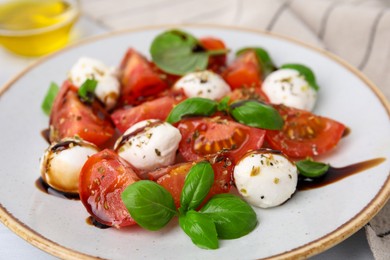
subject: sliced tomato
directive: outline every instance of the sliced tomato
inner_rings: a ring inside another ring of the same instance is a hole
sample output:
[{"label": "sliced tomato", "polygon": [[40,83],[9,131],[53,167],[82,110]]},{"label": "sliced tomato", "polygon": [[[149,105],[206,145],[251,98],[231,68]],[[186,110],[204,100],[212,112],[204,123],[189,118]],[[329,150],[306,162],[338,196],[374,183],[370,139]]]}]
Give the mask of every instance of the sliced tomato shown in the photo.
[{"label": "sliced tomato", "polygon": [[180,206],[180,199],[182,188],[183,188],[185,179],[189,171],[193,165],[192,162],[185,162],[187,163],[182,163],[171,166],[164,168],[158,169],[149,173],[150,179],[155,181],[169,191],[173,197],[175,202],[176,207],[179,208]]},{"label": "sliced tomato", "polygon": [[237,88],[232,91],[226,95],[230,98],[229,101],[231,103],[242,100],[257,100],[265,103],[269,103],[269,99],[265,93],[264,93],[260,87],[240,87],[242,88]]},{"label": "sliced tomato", "polygon": [[[187,162],[178,164],[157,170],[149,173],[150,179],[154,180],[168,190],[172,195],[176,205],[179,209],[180,205],[180,197],[182,189],[183,188],[185,179],[189,171],[194,164],[191,162]],[[229,193],[232,183],[232,172],[234,166],[229,157],[222,154],[220,154],[209,159],[214,171],[214,183],[211,188],[204,202],[208,200],[214,195],[222,193]]]},{"label": "sliced tomato", "polygon": [[285,120],[283,129],[280,131],[267,131],[266,136],[267,143],[274,149],[279,150],[291,157],[295,157],[299,158],[316,156],[324,153],[335,147],[343,135],[345,128],[343,124],[329,118],[315,115],[307,111],[288,107],[281,105],[277,105],[276,108]]},{"label": "sliced tomato", "polygon": [[212,118],[192,118],[179,121],[175,126],[181,131],[182,139],[179,145],[179,151],[187,161],[194,161],[202,159],[204,156],[216,154],[222,150],[230,150],[230,155],[233,162],[235,162],[241,158],[241,156],[249,150],[253,150],[261,148],[264,140],[265,130],[246,126],[233,121],[230,118],[217,116]]},{"label": "sliced tomato", "polygon": [[[226,62],[227,58],[226,54],[221,54],[223,55],[213,55],[209,57],[208,64],[208,69],[213,71],[217,73],[221,73],[225,68],[226,66]],[[207,50],[222,50],[226,49],[224,42],[220,39],[212,37],[204,37],[199,39],[200,44]]]},{"label": "sliced tomato", "polygon": [[109,226],[113,226],[118,228],[135,224],[135,222],[130,215],[121,199],[121,193],[127,186],[139,180],[139,178],[129,163],[120,157],[112,150],[105,149],[89,158],[84,165],[80,173],[79,182],[79,192],[81,200],[87,210],[98,222]]},{"label": "sliced tomato", "polygon": [[223,77],[233,90],[234,89],[244,87],[260,87],[262,82],[263,75],[260,64],[256,55],[255,51],[249,50],[239,55],[227,68],[223,73]]},{"label": "sliced tomato", "polygon": [[180,95],[178,96],[171,95],[169,96],[161,97],[154,100],[145,102],[137,106],[128,108],[122,108],[115,111],[111,116],[112,120],[119,131],[124,132],[130,127],[136,123],[148,119],[154,119],[165,120],[174,106],[183,100],[184,97]]},{"label": "sliced tomato", "polygon": [[110,117],[99,102],[95,101],[91,104],[86,104],[80,101],[77,92],[77,88],[67,81],[65,81],[54,101],[50,118],[50,142],[58,141],[66,137],[71,137],[78,136],[83,139],[99,146],[109,140],[114,135],[114,128],[110,120]]},{"label": "sliced tomato", "polygon": [[152,64],[143,56],[133,49],[131,47],[127,52],[121,63],[120,68],[121,74],[120,78],[121,86],[121,104],[135,104],[141,101],[146,97],[155,95],[169,87],[164,80],[160,76],[153,68]]}]

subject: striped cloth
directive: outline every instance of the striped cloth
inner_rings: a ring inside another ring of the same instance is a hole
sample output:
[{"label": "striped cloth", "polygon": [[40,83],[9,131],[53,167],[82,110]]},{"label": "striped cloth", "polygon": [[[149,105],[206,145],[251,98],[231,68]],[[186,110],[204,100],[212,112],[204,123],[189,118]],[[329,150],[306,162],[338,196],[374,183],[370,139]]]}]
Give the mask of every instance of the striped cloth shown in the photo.
[{"label": "striped cloth", "polygon": [[199,23],[233,25],[266,30],[285,35],[302,40],[310,44],[327,49],[343,58],[366,74],[382,91],[390,101],[390,0],[250,0],[130,0],[113,0],[109,1],[97,0],[82,0],[84,13],[105,28],[112,30],[148,25],[163,24]]},{"label": "striped cloth", "polygon": [[[390,101],[390,0],[246,0],[121,0],[113,0],[109,1],[97,0],[83,0],[82,5],[85,15],[109,30],[114,30],[147,25],[164,24],[198,23],[232,25],[267,30],[299,39],[313,45],[323,48],[340,56],[367,75],[381,90]],[[390,202],[366,227],[367,238],[376,259],[390,259]]]}]

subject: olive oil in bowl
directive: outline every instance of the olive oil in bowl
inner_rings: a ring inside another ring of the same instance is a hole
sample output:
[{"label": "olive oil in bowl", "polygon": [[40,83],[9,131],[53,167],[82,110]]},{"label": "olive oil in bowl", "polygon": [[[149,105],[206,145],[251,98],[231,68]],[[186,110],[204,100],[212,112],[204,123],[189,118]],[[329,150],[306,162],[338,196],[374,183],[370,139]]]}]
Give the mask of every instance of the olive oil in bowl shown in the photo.
[{"label": "olive oil in bowl", "polygon": [[28,56],[37,56],[49,53],[62,47],[68,42],[70,31],[79,15],[78,1],[62,0],[12,0],[8,1],[0,1],[0,43],[9,50],[18,54]]}]

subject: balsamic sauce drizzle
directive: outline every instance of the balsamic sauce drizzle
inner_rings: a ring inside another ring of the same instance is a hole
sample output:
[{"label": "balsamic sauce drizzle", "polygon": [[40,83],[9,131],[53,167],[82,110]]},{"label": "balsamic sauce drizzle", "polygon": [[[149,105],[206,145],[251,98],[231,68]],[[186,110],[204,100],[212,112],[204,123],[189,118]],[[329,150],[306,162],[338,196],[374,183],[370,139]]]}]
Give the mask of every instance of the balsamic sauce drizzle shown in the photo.
[{"label": "balsamic sauce drizzle", "polygon": [[318,178],[310,178],[299,176],[297,190],[307,190],[322,187],[336,182],[340,180],[360,172],[369,169],[378,165],[386,160],[385,158],[376,158],[369,160],[360,162],[343,167],[338,168],[330,166],[328,172],[322,176]]}]

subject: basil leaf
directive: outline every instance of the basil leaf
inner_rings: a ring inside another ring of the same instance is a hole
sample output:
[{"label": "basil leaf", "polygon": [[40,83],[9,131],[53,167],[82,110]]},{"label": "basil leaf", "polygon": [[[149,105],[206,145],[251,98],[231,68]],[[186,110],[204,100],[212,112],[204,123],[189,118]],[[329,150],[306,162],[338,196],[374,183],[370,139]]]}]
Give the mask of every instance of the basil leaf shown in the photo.
[{"label": "basil leaf", "polygon": [[59,87],[56,83],[52,82],[51,83],[43,101],[41,105],[41,107],[43,111],[46,115],[50,115],[53,103],[59,91]]},{"label": "basil leaf", "polygon": [[210,218],[211,218],[215,224],[219,238],[224,239],[233,239],[241,237],[249,233],[257,226],[258,220],[255,212],[250,205],[238,197],[234,195],[230,194],[220,194],[212,197],[199,212]]},{"label": "basil leaf", "polygon": [[219,245],[216,228],[214,222],[208,217],[197,212],[193,210],[189,210],[186,214],[179,217],[179,222],[180,226],[185,233],[189,236],[194,244],[201,248],[206,249],[217,249]]},{"label": "basil leaf", "polygon": [[179,30],[169,30],[171,31],[166,31],[157,36],[153,41],[150,48],[150,52],[152,59],[157,66],[164,71],[176,75],[184,75],[190,72],[207,69],[208,61],[208,57],[212,55],[219,55],[227,53],[229,50],[206,50],[193,35]]},{"label": "basil leaf", "polygon": [[153,41],[150,48],[150,51],[152,59],[159,68],[168,73],[176,75],[181,75],[198,70],[203,70],[207,67],[208,61],[208,56],[203,48],[198,51],[200,46],[198,40],[193,36],[187,33],[177,30],[170,30],[172,31],[167,31],[157,36]]},{"label": "basil leaf", "polygon": [[283,126],[283,119],[279,112],[271,106],[262,103],[257,101],[251,100],[245,100],[234,103],[230,105],[230,113],[233,118],[238,122],[252,127],[260,128],[272,130],[281,130]]},{"label": "basil leaf", "polygon": [[329,164],[322,163],[320,162],[316,162],[309,159],[304,159],[306,160],[302,160],[295,162],[296,165],[300,174],[306,177],[313,178],[315,178],[323,176],[329,169]]},{"label": "basil leaf", "polygon": [[186,177],[183,188],[181,194],[180,200],[181,208],[180,210],[185,212],[189,210],[196,209],[200,205],[207,195],[209,193],[210,189],[214,182],[214,173],[213,169],[211,165],[208,161],[204,161],[196,164],[192,167]]},{"label": "basil leaf", "polygon": [[223,98],[218,102],[217,109],[218,111],[227,112],[229,111],[229,104],[230,98],[231,97],[227,96]]},{"label": "basil leaf", "polygon": [[99,82],[93,79],[88,79],[79,87],[78,92],[79,97],[85,102],[92,102],[94,98],[95,95],[94,92],[97,86],[98,83]]},{"label": "basil leaf", "polygon": [[257,57],[262,69],[263,75],[264,73],[264,78],[272,72],[276,70],[276,66],[273,63],[268,53],[265,49],[258,47],[248,47],[241,49],[236,52],[236,56],[237,56],[249,50],[251,50],[255,51]]},{"label": "basil leaf", "polygon": [[172,195],[165,189],[163,187],[152,181],[146,180],[141,180],[130,185],[122,192],[121,197],[132,218],[143,228],[154,231],[163,228],[172,218],[177,212]]},{"label": "basil leaf", "polygon": [[186,116],[209,116],[215,113],[217,109],[218,104],[216,101],[205,98],[195,97],[193,98],[189,98],[183,101],[174,107],[171,111],[166,120],[167,122],[171,123],[175,123],[179,121]]},{"label": "basil leaf", "polygon": [[285,64],[280,67],[280,68],[284,68],[293,69],[299,72],[305,79],[309,84],[309,86],[310,86],[317,91],[319,90],[319,86],[317,85],[315,76],[312,70],[308,67],[304,65],[300,64]]}]

